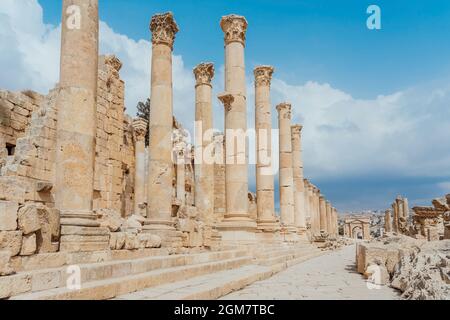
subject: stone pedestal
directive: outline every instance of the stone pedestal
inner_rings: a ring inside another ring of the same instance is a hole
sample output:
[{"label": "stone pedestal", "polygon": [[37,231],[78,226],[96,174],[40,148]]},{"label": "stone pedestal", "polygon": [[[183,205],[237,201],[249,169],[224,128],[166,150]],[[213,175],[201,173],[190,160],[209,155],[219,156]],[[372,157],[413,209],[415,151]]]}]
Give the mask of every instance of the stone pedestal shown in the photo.
[{"label": "stone pedestal", "polygon": [[[61,54],[59,92],[56,103],[57,113],[57,133],[55,184],[55,206],[60,211],[61,221],[61,230],[60,251],[88,251],[103,250],[109,248],[109,234],[107,229],[101,228],[92,209],[93,196],[96,120],[97,81],[98,71],[98,32],[99,28],[98,11],[98,1],[64,0],[61,41]],[[80,9],[79,21],[69,21],[71,17],[66,10],[71,6],[76,6]]]},{"label": "stone pedestal", "polygon": [[292,152],[294,188],[295,225],[297,229],[298,234],[302,236],[306,236],[306,214],[305,195],[305,191],[303,173],[302,145],[301,141],[301,137],[302,125],[295,125],[291,127],[292,141]]},{"label": "stone pedestal", "polygon": [[146,203],[145,182],[146,174],[145,163],[146,165],[145,138],[148,127],[148,123],[145,119],[139,118],[133,121],[134,136],[135,142],[135,170],[134,193],[134,213],[138,215],[145,216],[147,215],[146,208]]},{"label": "stone pedestal", "polygon": [[246,241],[255,240],[256,222],[250,218],[248,207],[248,147],[246,135],[247,123],[246,94],[245,67],[244,56],[245,36],[248,24],[244,17],[235,15],[223,16],[220,24],[224,33],[225,49],[225,94],[219,97],[225,107],[225,123],[226,193],[226,211],[224,219],[218,226],[224,241]]},{"label": "stone pedestal", "polygon": [[254,69],[255,83],[255,118],[256,140],[256,154],[257,158],[256,171],[257,207],[257,218],[258,230],[273,234],[278,231],[280,227],[276,220],[275,213],[274,177],[272,157],[272,132],[270,90],[270,85],[274,68],[270,66],[260,66]]},{"label": "stone pedestal", "polygon": [[171,12],[153,16],[150,25],[152,36],[151,89],[151,102],[149,130],[150,130],[148,172],[147,216],[148,220],[145,223],[144,230],[160,236],[162,240],[162,246],[168,246],[177,247],[182,245],[180,233],[176,231],[172,217],[172,211],[173,151],[172,131],[173,127],[173,97],[172,74],[172,53],[175,36],[179,30]]},{"label": "stone pedestal", "polygon": [[295,226],[294,199],[293,169],[292,162],[292,151],[291,128],[291,105],[287,103],[282,103],[277,106],[279,125],[279,163],[280,167],[279,174],[280,208],[280,212],[282,228],[282,233],[297,234],[297,229]]}]

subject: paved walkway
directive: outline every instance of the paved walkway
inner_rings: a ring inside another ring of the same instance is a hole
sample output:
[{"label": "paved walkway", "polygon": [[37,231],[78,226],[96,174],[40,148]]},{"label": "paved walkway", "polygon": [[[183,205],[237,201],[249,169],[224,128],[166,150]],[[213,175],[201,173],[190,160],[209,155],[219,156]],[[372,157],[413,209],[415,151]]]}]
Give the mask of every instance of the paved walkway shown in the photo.
[{"label": "paved walkway", "polygon": [[252,299],[271,300],[279,299],[284,300],[318,299],[322,300],[339,299],[351,300],[355,299],[370,300],[385,300],[400,299],[397,291],[388,287],[381,287],[381,289],[368,289],[365,281],[363,277],[355,271],[355,246],[353,245],[338,251],[318,257],[312,259],[294,266],[266,280],[256,282],[242,290],[229,294],[221,299],[252,300]]}]

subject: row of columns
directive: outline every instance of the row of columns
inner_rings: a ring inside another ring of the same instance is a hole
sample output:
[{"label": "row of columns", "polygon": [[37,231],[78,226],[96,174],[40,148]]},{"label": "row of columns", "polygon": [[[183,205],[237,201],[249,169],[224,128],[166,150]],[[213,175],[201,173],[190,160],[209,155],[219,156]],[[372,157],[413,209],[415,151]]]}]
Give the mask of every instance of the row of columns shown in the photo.
[{"label": "row of columns", "polygon": [[[60,210],[62,230],[61,245],[63,251],[101,250],[108,247],[108,231],[100,226],[92,209],[93,195],[93,166],[95,154],[98,38],[98,0],[63,0],[60,90],[57,102],[58,109],[56,167],[56,206]],[[244,53],[247,22],[243,16],[229,15],[222,18],[221,25],[225,38],[225,92],[218,97],[225,107],[225,177],[226,211],[223,221],[217,226],[226,240],[254,240],[256,231],[275,233],[279,228],[274,206],[274,173],[272,169],[270,86],[273,68],[267,65],[255,68],[255,118],[257,133],[257,222],[250,218],[248,203],[248,153],[247,142],[243,149],[235,141],[237,131],[245,134],[247,126],[245,64]],[[181,240],[172,220],[173,140],[173,105],[172,56],[173,46],[178,27],[171,12],[153,16],[150,25],[152,37],[151,82],[151,105],[149,122],[138,120],[133,122],[136,141],[135,212],[142,212],[146,207],[144,231],[160,235],[165,245],[180,246]],[[335,210],[319,196],[320,191],[303,178],[303,169],[300,125],[291,126],[291,106],[288,102],[277,105],[279,124],[280,166],[280,215],[284,232],[303,235],[306,231],[308,213],[312,232],[329,230],[333,225]],[[212,156],[213,150],[208,150],[208,146],[212,145],[213,135],[196,135],[195,192],[195,204],[203,220],[212,225],[214,212],[214,166],[210,161],[197,161]],[[211,81],[214,75],[214,66],[210,63],[202,63],[193,70],[196,80],[196,98],[195,119],[202,124],[202,133],[212,129],[212,90]],[[82,22],[79,28],[72,28],[68,21],[67,9],[74,4],[80,8]],[[148,161],[145,155],[145,134],[148,125],[150,131]],[[184,189],[183,172],[178,172],[178,188]]]}]

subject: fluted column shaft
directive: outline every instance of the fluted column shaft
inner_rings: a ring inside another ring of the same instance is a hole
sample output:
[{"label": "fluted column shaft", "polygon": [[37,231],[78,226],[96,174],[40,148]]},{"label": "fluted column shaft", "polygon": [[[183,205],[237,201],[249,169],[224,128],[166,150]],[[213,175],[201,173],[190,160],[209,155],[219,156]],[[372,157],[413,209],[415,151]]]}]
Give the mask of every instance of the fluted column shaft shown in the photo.
[{"label": "fluted column shaft", "polygon": [[324,197],[320,195],[319,200],[319,205],[320,219],[319,217],[320,223],[320,232],[327,232],[327,216],[326,201]]}]

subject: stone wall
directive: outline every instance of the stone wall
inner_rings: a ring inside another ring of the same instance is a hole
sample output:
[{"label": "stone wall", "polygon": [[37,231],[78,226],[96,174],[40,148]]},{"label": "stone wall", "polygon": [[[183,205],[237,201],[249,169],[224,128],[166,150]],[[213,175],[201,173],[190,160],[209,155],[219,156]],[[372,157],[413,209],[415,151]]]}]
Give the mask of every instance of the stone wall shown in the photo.
[{"label": "stone wall", "polygon": [[112,56],[108,57],[102,56],[99,61],[99,69],[97,111],[97,127],[94,187],[94,210],[103,209],[110,209],[119,213],[123,217],[130,215],[133,210],[134,176],[134,144],[131,123],[131,119],[125,114],[124,95],[124,84],[119,75],[121,64],[118,59]]}]

